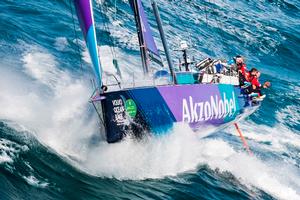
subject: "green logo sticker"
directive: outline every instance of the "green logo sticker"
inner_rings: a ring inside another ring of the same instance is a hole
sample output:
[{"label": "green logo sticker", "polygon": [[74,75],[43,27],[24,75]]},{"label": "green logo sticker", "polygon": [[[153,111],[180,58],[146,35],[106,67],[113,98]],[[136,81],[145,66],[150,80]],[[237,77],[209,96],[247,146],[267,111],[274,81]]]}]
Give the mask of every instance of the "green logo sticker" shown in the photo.
[{"label": "green logo sticker", "polygon": [[127,112],[129,116],[133,118],[135,117],[137,112],[137,108],[135,103],[132,99],[128,99],[127,101],[126,99],[125,106],[126,112]]}]

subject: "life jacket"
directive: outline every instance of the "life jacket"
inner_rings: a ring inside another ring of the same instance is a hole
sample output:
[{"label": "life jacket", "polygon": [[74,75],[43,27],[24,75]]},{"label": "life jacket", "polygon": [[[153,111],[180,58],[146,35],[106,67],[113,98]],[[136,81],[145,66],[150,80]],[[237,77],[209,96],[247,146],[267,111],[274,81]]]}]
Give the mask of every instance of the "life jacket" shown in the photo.
[{"label": "life jacket", "polygon": [[240,71],[243,76],[245,76],[245,74],[247,70],[246,65],[245,63],[242,63],[237,65],[238,66],[238,70]]},{"label": "life jacket", "polygon": [[250,79],[251,84],[255,86],[257,87],[255,88],[260,88],[261,86],[261,85],[257,77],[255,76],[251,76]]},{"label": "life jacket", "polygon": [[252,82],[250,80],[251,76],[249,71],[245,71],[245,72],[244,76],[246,81],[248,82]]}]

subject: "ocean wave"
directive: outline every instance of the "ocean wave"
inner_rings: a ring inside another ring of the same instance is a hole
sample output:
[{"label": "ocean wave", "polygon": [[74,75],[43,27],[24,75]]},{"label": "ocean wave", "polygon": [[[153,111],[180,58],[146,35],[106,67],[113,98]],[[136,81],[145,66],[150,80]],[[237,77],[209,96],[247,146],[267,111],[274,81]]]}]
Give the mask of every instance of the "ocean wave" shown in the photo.
[{"label": "ocean wave", "polygon": [[[12,133],[1,132],[0,145],[0,164],[1,174],[0,181],[7,180],[6,188],[26,188],[29,192],[17,190],[25,198],[35,198],[36,193],[30,188],[37,188],[44,198],[64,198],[60,194],[69,195],[69,199],[80,198],[96,198],[107,193],[122,198],[143,197],[147,198],[166,197],[175,198],[183,193],[185,197],[192,193],[197,197],[207,198],[225,193],[225,198],[232,198],[231,193],[238,196],[246,193],[246,197],[255,199],[264,198],[267,193],[277,199],[299,199],[300,178],[299,171],[300,164],[299,155],[300,148],[299,127],[299,91],[298,83],[299,71],[298,67],[299,55],[299,1],[294,0],[282,1],[191,1],[157,0],[172,56],[175,65],[181,55],[176,51],[181,40],[187,40],[191,48],[188,52],[198,60],[205,57],[220,57],[228,59],[238,54],[246,56],[248,67],[257,66],[263,71],[262,78],[266,77],[272,80],[273,88],[269,90],[265,101],[258,111],[251,117],[241,121],[240,125],[255,156],[250,156],[245,153],[235,131],[232,127],[216,133],[211,137],[200,140],[185,124],[178,125],[170,135],[162,137],[150,137],[138,142],[129,137],[119,143],[109,145],[101,140],[97,118],[88,101],[93,88],[89,82],[92,73],[90,60],[77,22],[73,23],[68,1],[57,2],[51,1],[5,1],[0,3],[1,12],[0,17],[0,74],[0,119],[12,128]],[[142,74],[138,43],[132,12],[127,0],[117,1],[97,1],[95,15],[101,61],[105,73],[116,73],[112,60],[112,45],[126,81]],[[143,1],[158,47],[162,49],[149,2]],[[11,135],[20,136],[28,133],[35,139],[21,143],[11,139]],[[212,170],[213,180],[203,178],[201,173],[208,173]],[[102,17],[100,6],[106,6],[106,12]],[[133,195],[128,197],[119,192],[124,190]],[[207,188],[206,194],[194,187]],[[180,183],[187,186],[183,192]],[[104,21],[108,23],[109,31],[104,25]],[[236,190],[227,189],[227,184]],[[71,195],[76,189],[76,197]],[[166,187],[160,187],[163,181]],[[239,192],[240,187],[247,188]],[[214,187],[222,187],[215,191]]]}]

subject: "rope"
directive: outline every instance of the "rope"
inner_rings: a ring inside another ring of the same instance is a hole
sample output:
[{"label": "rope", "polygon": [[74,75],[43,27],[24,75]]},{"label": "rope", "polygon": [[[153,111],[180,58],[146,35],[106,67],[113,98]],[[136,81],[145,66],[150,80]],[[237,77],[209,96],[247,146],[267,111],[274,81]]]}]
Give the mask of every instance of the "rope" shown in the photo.
[{"label": "rope", "polygon": [[[105,21],[105,14],[103,13],[108,13],[108,9],[104,0],[103,5],[104,6],[99,5],[98,7],[100,10],[101,17],[103,20],[103,29],[108,32],[110,32],[109,24]],[[113,57],[113,59],[116,59],[115,41],[115,39],[111,37],[108,37],[108,38],[110,41],[112,45],[113,46],[109,46],[111,53]],[[116,0],[115,1],[114,6],[115,4],[115,10],[114,17],[116,20],[117,14]]]},{"label": "rope", "polygon": [[[184,25],[185,24],[181,18],[182,17],[178,17],[178,20],[181,22],[178,24],[182,24],[182,26],[184,30],[185,33],[188,33],[188,35],[191,36],[191,35],[189,31]],[[173,13],[177,13],[175,7],[174,8],[174,3],[177,5],[182,1],[180,0],[177,1],[175,0],[174,1],[172,0],[172,2],[175,2],[171,5],[171,9],[173,10]],[[190,44],[192,41],[191,42],[191,37],[188,38],[190,38],[190,42],[189,40]]]},{"label": "rope", "polygon": [[205,12],[206,25],[208,28],[208,17],[207,12],[208,14],[207,10],[207,6],[206,5],[204,6]]},{"label": "rope", "polygon": [[[204,2],[204,9],[199,6],[200,9],[204,10],[206,25],[207,29],[209,26],[209,17],[208,19],[209,15],[209,10],[207,4],[206,6],[206,2]],[[213,42],[208,42],[207,41],[208,45],[207,49],[210,51],[211,51],[211,49]],[[210,0],[208,0],[208,3],[210,3]]]},{"label": "rope", "polygon": [[[189,29],[188,29],[183,25],[185,24],[181,18],[182,17],[178,17],[178,19],[182,25],[184,32],[188,34],[189,41],[190,45],[192,45],[191,47],[195,48],[193,47],[195,47],[194,44],[197,44],[192,41],[193,38],[192,35],[189,31]],[[175,5],[178,5],[183,2],[180,0],[172,0],[170,1],[174,2],[171,6],[172,11],[173,9],[173,13],[177,13],[176,9],[175,9],[173,4],[175,3]],[[197,52],[199,55],[203,57],[203,53],[201,52]],[[177,18],[177,15],[176,16]],[[207,19],[207,16],[206,17]]]},{"label": "rope", "polygon": [[[217,19],[217,16],[212,14],[212,13],[209,14],[212,16],[213,16],[216,22],[217,26],[217,31],[221,37],[222,41],[225,41],[225,39],[224,35],[222,31],[224,27],[222,21]],[[209,0],[208,1],[209,4],[215,3],[214,0],[211,1]],[[207,20],[207,24],[208,26],[208,22]]]}]

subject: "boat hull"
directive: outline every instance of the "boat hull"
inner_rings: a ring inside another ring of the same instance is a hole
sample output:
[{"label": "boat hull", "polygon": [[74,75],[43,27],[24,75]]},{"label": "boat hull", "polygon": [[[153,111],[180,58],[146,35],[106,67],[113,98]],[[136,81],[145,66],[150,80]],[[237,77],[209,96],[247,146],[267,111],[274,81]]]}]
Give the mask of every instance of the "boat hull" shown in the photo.
[{"label": "boat hull", "polygon": [[103,110],[107,141],[110,143],[119,141],[127,134],[133,134],[138,137],[142,137],[145,134],[159,135],[168,133],[175,123],[180,122],[187,123],[194,131],[200,131],[206,127],[220,127],[225,124],[239,119],[247,108],[253,109],[259,105],[253,105],[246,94],[244,96],[240,87],[227,84],[192,84],[190,85],[172,85],[137,88],[105,93],[104,98],[101,102]]}]

